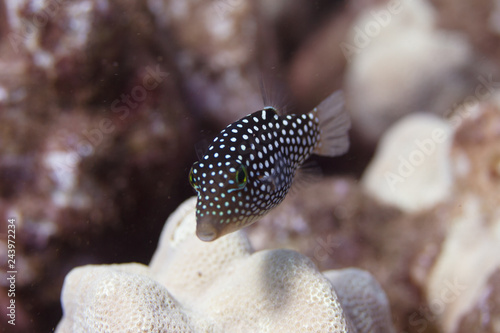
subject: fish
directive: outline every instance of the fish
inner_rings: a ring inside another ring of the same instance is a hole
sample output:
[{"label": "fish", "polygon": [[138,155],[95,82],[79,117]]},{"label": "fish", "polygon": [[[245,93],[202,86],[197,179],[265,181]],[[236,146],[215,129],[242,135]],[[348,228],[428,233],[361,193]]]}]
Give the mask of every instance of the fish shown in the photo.
[{"label": "fish", "polygon": [[200,240],[209,242],[254,223],[260,219],[283,201],[290,189],[298,170],[312,154],[331,157],[344,154],[349,148],[348,132],[351,126],[350,118],[345,106],[345,99],[341,90],[333,93],[308,113],[280,115],[277,107],[267,106],[230,124],[215,137],[204,156],[191,167],[189,174],[189,183],[197,193],[196,214],[196,234]]}]

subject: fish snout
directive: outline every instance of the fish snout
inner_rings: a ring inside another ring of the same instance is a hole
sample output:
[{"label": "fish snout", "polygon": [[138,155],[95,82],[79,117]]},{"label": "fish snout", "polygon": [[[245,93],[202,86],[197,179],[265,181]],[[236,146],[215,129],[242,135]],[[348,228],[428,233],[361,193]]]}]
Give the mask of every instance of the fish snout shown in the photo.
[{"label": "fish snout", "polygon": [[216,226],[218,222],[208,216],[204,217],[198,217],[197,219],[196,234],[199,239],[206,242],[209,242],[214,240],[221,236],[220,231]]},{"label": "fish snout", "polygon": [[197,219],[196,234],[199,239],[203,241],[208,242],[213,241],[225,235],[238,230],[242,228],[242,225],[238,225],[234,223],[226,223],[212,216],[198,216]]}]

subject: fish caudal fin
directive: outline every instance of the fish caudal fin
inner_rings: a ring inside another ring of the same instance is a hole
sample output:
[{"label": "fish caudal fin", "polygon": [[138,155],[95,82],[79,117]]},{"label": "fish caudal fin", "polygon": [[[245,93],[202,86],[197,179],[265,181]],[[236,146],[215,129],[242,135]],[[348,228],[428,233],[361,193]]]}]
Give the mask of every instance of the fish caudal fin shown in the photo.
[{"label": "fish caudal fin", "polygon": [[349,147],[349,142],[348,131],[351,126],[350,116],[345,108],[345,101],[342,91],[338,91],[333,93],[319,104],[312,112],[319,119],[320,135],[320,141],[313,153],[324,156],[337,156],[345,153]]}]

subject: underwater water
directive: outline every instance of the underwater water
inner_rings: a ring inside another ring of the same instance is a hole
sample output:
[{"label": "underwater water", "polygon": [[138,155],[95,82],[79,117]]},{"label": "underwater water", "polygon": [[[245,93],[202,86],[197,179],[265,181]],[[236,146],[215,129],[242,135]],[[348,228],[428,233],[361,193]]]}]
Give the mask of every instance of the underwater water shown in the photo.
[{"label": "underwater water", "polygon": [[[138,263],[148,266],[132,266],[130,274],[161,270],[160,234],[168,217],[200,188],[189,174],[195,162],[200,163],[213,141],[225,127],[269,105],[282,117],[307,114],[335,91],[342,90],[350,123],[347,152],[330,158],[305,141],[316,136],[311,127],[288,128],[281,144],[279,135],[265,137],[266,147],[256,146],[255,157],[296,138],[304,138],[307,161],[291,148],[243,166],[236,153],[229,158],[239,163],[230,174],[231,185],[221,182],[221,192],[236,203],[223,211],[239,209],[238,192],[271,211],[236,233],[229,226],[217,241],[222,254],[228,241],[227,257],[219,262],[207,250],[183,257],[180,243],[171,240],[165,259],[176,263],[179,272],[194,271],[201,280],[238,256],[265,257],[268,249],[289,249],[295,251],[289,258],[309,274],[299,281],[325,277],[346,313],[354,313],[371,300],[358,291],[346,292],[336,270],[352,267],[371,273],[364,283],[375,286],[390,313],[390,329],[399,332],[499,332],[500,321],[500,5],[493,0],[474,3],[474,11],[463,1],[316,1],[182,0],[114,1],[77,0],[4,1],[0,5],[0,255],[1,262],[0,305],[4,309],[0,324],[2,332],[84,331],[82,327],[65,325],[72,320],[71,302],[85,299],[78,287],[62,289],[66,276],[80,266]],[[274,273],[287,275],[294,270],[277,259],[280,252],[260,266],[248,259],[253,274],[233,278],[261,291],[255,284],[264,275],[273,287]],[[182,296],[183,288],[165,287],[182,309],[189,309],[194,299]],[[290,186],[278,198],[250,190],[256,178],[267,192]],[[346,316],[350,332],[365,332],[358,318]],[[176,237],[196,241],[189,226],[171,233]],[[225,202],[206,201],[210,214],[222,213]],[[246,323],[229,321],[224,330],[245,332]],[[204,324],[187,320],[186,331],[201,331]],[[285,173],[280,163],[288,159],[301,162]],[[293,302],[295,293],[277,295],[281,303]],[[136,285],[153,292],[160,280]],[[97,298],[89,292],[82,306],[89,308]],[[198,297],[227,295],[213,288]],[[373,323],[388,323],[370,312]],[[271,296],[280,287],[262,289]],[[296,286],[293,278],[286,278],[287,286]],[[335,126],[321,132],[325,139]]]}]

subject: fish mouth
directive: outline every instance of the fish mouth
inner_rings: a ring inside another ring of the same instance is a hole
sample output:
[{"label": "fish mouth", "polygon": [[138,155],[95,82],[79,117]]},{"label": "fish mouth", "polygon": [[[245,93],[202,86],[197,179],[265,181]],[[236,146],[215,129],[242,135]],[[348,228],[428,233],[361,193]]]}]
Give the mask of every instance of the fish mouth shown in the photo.
[{"label": "fish mouth", "polygon": [[208,242],[212,241],[216,239],[220,236],[218,230],[214,226],[210,220],[204,219],[199,219],[197,222],[196,230],[196,234],[199,239],[203,241]]},{"label": "fish mouth", "polygon": [[223,236],[236,231],[249,224],[247,223],[241,224],[231,223],[225,223],[218,219],[211,216],[197,216],[196,234],[199,239],[206,242],[210,242],[215,240]]},{"label": "fish mouth", "polygon": [[200,231],[198,227],[196,233],[196,234],[200,240],[204,241],[205,242],[209,242],[215,240],[217,237],[216,233],[211,231]]}]

